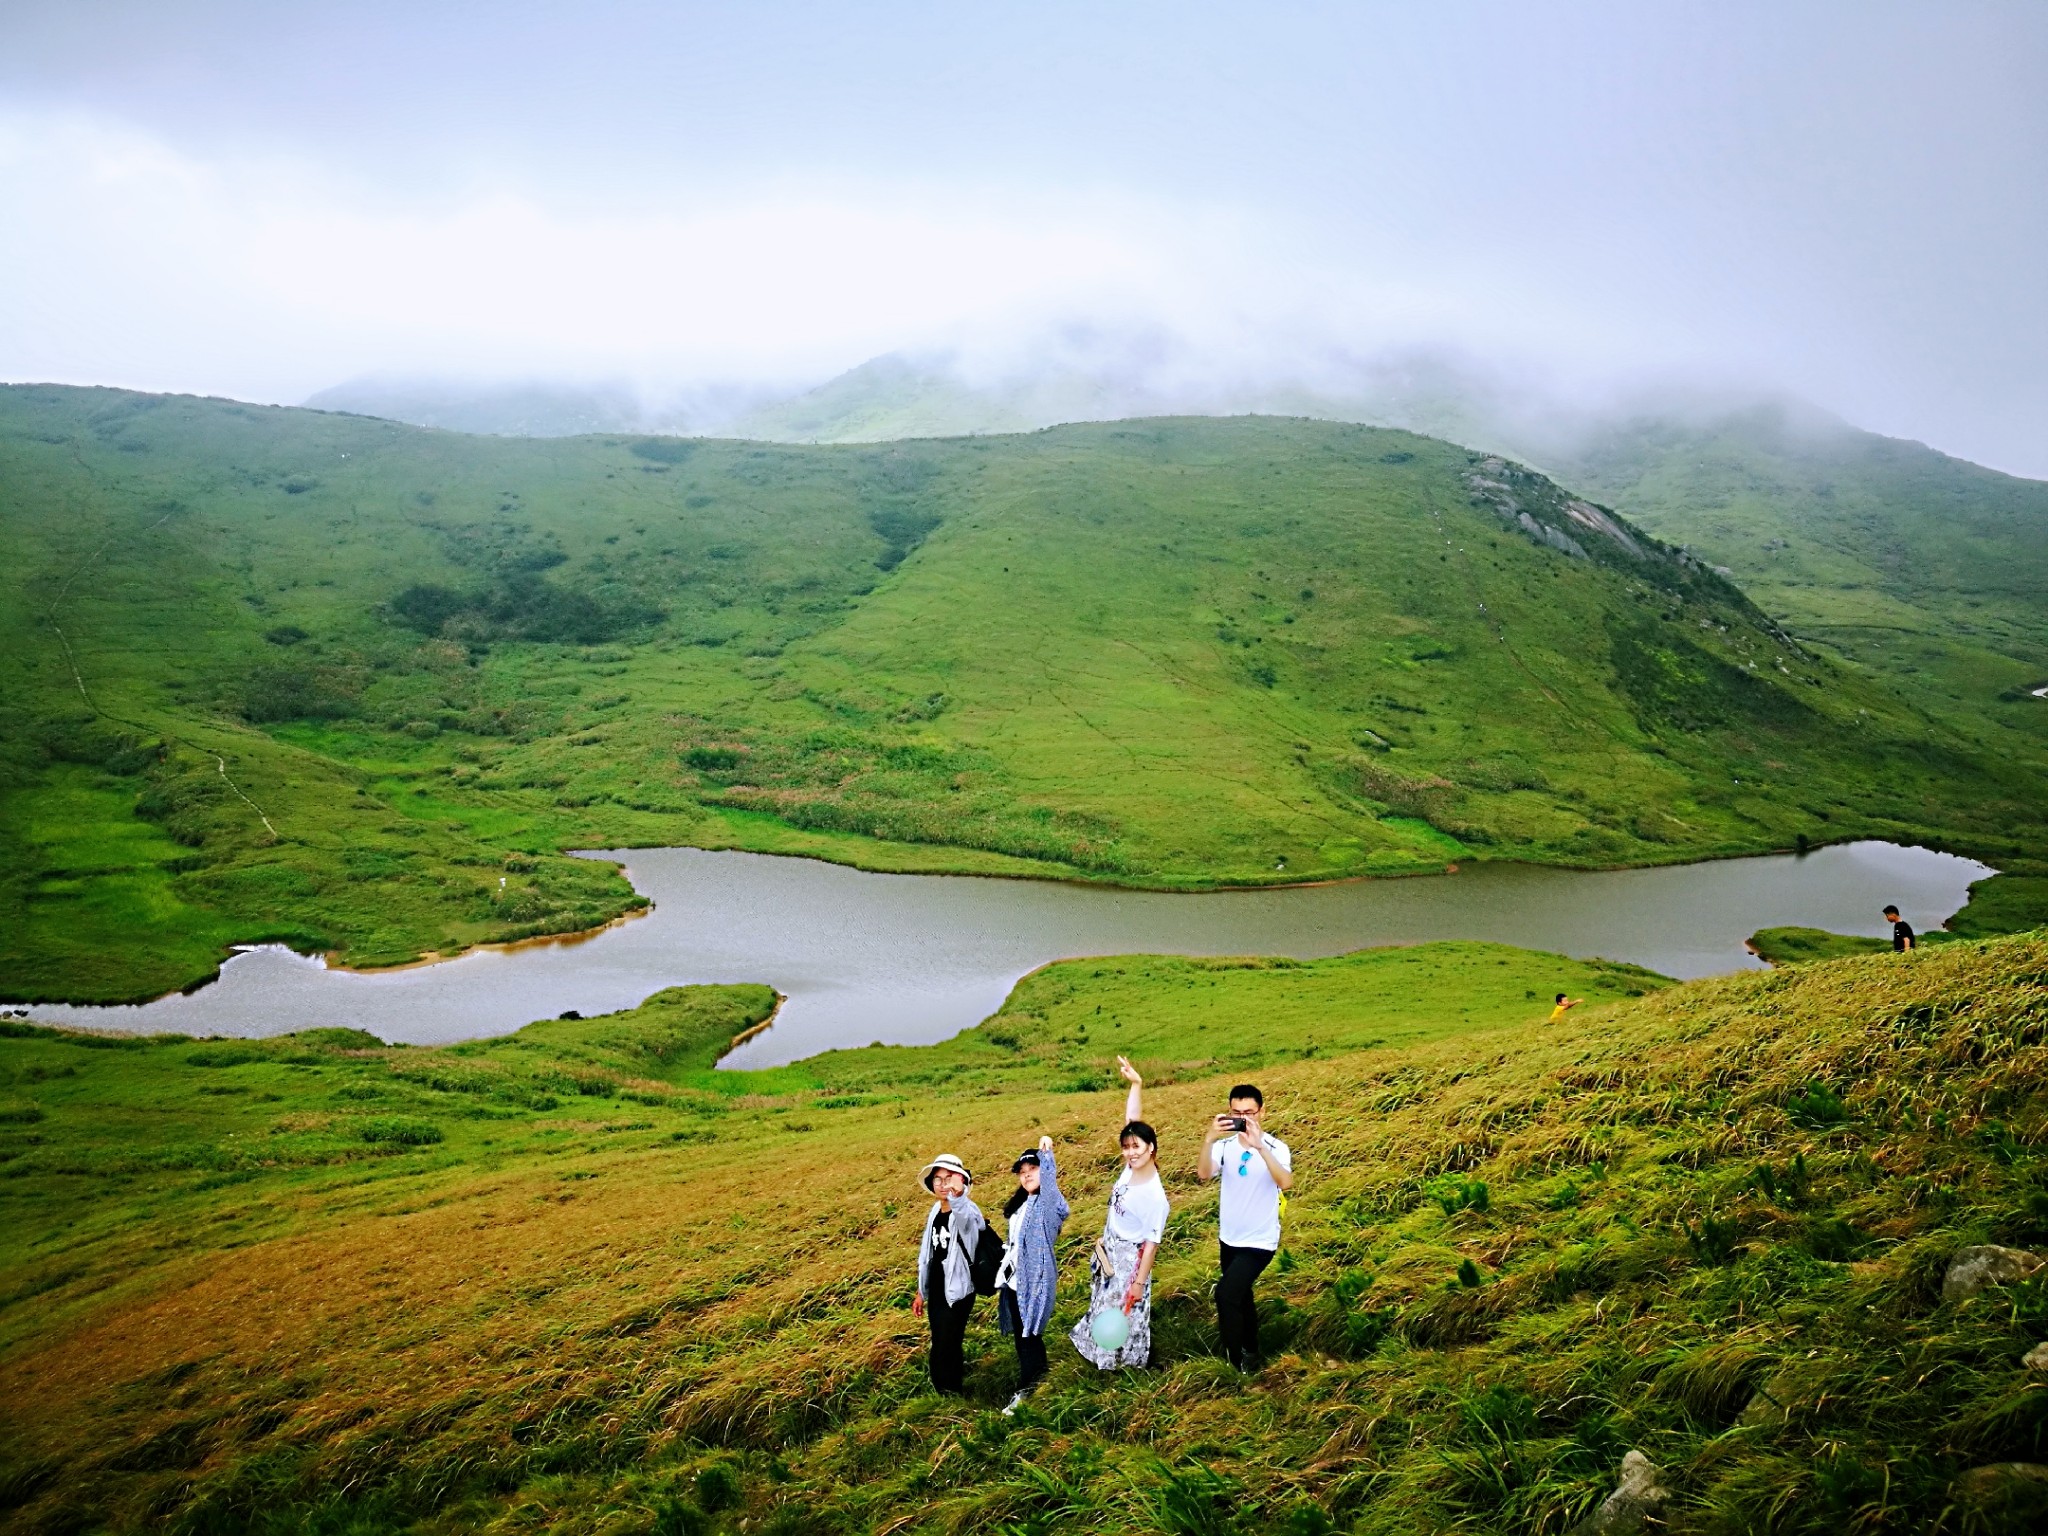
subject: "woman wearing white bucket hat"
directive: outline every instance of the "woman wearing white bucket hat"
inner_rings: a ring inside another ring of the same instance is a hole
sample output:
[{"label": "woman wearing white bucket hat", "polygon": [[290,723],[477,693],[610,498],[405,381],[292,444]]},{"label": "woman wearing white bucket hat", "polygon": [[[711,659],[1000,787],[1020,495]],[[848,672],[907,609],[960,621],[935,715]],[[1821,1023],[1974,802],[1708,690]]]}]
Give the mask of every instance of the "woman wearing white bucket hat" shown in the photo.
[{"label": "woman wearing white bucket hat", "polygon": [[929,1372],[934,1389],[959,1396],[964,1392],[964,1335],[975,1295],[972,1261],[986,1226],[985,1218],[967,1192],[974,1177],[958,1157],[948,1153],[936,1157],[922,1169],[922,1183],[936,1197],[925,1223],[919,1252],[913,1316],[930,1318]]}]

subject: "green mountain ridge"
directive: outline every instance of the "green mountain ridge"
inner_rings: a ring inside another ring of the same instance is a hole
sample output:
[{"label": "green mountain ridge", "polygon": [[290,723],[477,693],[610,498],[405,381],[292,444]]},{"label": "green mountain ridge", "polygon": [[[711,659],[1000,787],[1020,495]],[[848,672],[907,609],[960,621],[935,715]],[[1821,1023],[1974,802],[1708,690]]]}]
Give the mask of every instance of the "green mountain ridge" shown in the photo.
[{"label": "green mountain ridge", "polygon": [[2044,845],[2041,759],[1931,715],[1910,690],[1793,639],[1706,563],[1510,460],[1399,432],[1308,420],[1190,418],[1069,427],[1026,435],[831,448],[609,435],[545,440],[471,437],[344,415],[102,390],[0,390],[0,622],[14,667],[4,683],[0,993],[97,1001],[146,995],[210,975],[226,943],[276,937],[365,965],[604,922],[633,902],[622,880],[562,849],[678,843],[813,854],[871,867],[1038,875],[1182,889],[1426,871],[1476,857],[1615,866],[1873,836],[1945,841],[2008,865]]},{"label": "green mountain ridge", "polygon": [[[1621,510],[1662,536],[1691,540],[1716,559],[1744,556],[1737,539],[1759,531],[1746,524],[1774,504],[1782,518],[1828,525],[1834,555],[1859,567],[1841,572],[1904,602],[1938,589],[2034,595],[2048,551],[2048,483],[2006,475],[1912,442],[1865,431],[1802,402],[1774,397],[1669,396],[1645,406],[1550,405],[1452,363],[1421,358],[1368,370],[1349,385],[1286,384],[1188,387],[1180,398],[1206,401],[1203,413],[1293,415],[1397,428],[1516,456],[1592,493],[1622,500]],[[1066,422],[1171,414],[1171,392],[1107,372],[1050,368],[976,385],[946,363],[889,355],[871,360],[798,396],[755,408],[729,426],[734,435],[780,440],[845,442],[1029,430]],[[1811,585],[1825,570],[1779,570],[1802,557],[1773,562],[1752,551],[1736,569],[1748,581]],[[1928,519],[1937,535],[1954,519],[1964,542],[1947,546],[1898,525],[1912,511]],[[2028,624],[2037,647],[2044,618],[2037,606]]]},{"label": "green mountain ridge", "polygon": [[[2038,758],[2048,743],[2048,710],[2030,693],[2048,678],[2048,483],[2003,474],[1918,444],[1864,431],[1798,400],[1672,395],[1646,405],[1619,408],[1555,404],[1444,359],[1421,356],[1364,369],[1348,386],[1212,387],[1206,408],[1302,416],[1409,430],[1520,459],[1728,571],[1765,612],[1807,641],[1886,673],[1920,705],[1987,750]],[[1112,373],[1051,369],[981,386],[971,383],[945,361],[879,357],[801,396],[744,414],[733,430],[770,439],[848,442],[1041,427],[1053,422],[1156,414],[1160,396]]]},{"label": "green mountain ridge", "polygon": [[[713,416],[719,434],[786,442],[849,443],[1038,430],[1049,425],[1189,413],[1299,416],[1406,430],[1521,459],[1729,570],[1771,615],[1809,638],[1844,647],[1920,690],[1961,729],[1985,714],[2037,741],[2048,731],[2048,711],[2003,709],[2048,676],[2048,483],[1988,470],[1913,442],[1865,432],[1807,404],[1779,398],[1672,394],[1642,406],[1560,405],[1451,360],[1425,354],[1336,369],[1333,383],[1165,385],[1151,381],[1138,362],[1038,366],[982,381],[969,380],[951,359],[886,354],[796,395]],[[491,431],[565,431],[620,402],[597,391],[545,429],[527,426],[533,411],[513,394],[468,400],[466,419],[429,397],[365,386],[312,399],[434,426],[489,420]]]},{"label": "green mountain ridge", "polygon": [[1686,424],[1646,417],[1614,423],[1563,452],[1536,457],[1563,480],[1626,511],[1636,522],[1725,566],[1766,611],[1801,635],[1887,672],[1953,722],[1971,718],[2037,743],[2048,736],[2048,713],[2026,694],[2048,674],[2048,484],[2007,476],[1922,446],[1799,415],[1784,407],[1759,407]]}]

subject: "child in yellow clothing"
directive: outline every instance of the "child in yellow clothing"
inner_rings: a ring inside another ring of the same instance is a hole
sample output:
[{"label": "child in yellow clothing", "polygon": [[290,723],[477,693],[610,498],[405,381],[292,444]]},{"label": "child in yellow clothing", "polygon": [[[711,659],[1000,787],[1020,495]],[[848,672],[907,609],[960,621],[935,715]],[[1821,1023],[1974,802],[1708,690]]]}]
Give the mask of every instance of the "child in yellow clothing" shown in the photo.
[{"label": "child in yellow clothing", "polygon": [[1570,1009],[1579,1005],[1583,1000],[1570,998],[1561,992],[1555,995],[1555,1004],[1546,1022],[1555,1023],[1561,1020]]}]

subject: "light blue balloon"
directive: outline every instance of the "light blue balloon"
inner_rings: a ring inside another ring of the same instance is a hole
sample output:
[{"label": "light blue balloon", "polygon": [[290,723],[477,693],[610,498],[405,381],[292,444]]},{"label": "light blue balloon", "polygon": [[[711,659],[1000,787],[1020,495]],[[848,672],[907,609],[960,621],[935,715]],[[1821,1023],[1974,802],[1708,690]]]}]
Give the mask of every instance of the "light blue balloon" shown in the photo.
[{"label": "light blue balloon", "polygon": [[1099,1347],[1109,1352],[1121,1348],[1130,1337],[1131,1325],[1129,1317],[1118,1307],[1106,1306],[1093,1314],[1090,1323],[1090,1335]]}]

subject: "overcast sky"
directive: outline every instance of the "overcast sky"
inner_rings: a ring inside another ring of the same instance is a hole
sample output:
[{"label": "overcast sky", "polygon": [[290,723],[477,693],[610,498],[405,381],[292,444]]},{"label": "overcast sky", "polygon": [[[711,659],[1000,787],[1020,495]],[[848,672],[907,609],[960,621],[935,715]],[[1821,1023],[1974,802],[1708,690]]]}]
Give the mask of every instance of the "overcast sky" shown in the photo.
[{"label": "overcast sky", "polygon": [[1441,343],[1574,381],[1689,378],[1787,389],[1870,426],[2017,472],[2048,477],[2048,11],[2042,3],[1384,4],[823,4],[217,3],[0,2],[0,378],[106,383],[287,401],[364,373],[809,383],[885,350],[958,345],[1000,360],[1074,326],[1165,338],[1204,366],[1279,378],[1323,352]]}]

